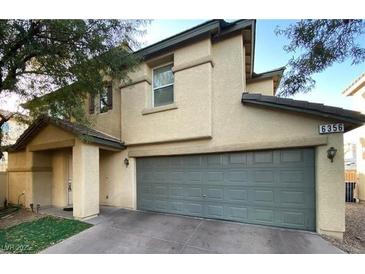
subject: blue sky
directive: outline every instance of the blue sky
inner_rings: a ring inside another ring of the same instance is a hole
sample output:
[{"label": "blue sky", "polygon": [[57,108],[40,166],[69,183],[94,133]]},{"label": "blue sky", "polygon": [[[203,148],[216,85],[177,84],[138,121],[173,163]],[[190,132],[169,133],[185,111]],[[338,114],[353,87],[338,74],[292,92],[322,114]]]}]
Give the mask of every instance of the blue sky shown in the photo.
[{"label": "blue sky", "polygon": [[[340,64],[336,64],[314,77],[317,83],[315,89],[311,92],[307,94],[299,94],[294,97],[296,99],[313,101],[346,108],[351,108],[352,104],[351,99],[341,95],[342,91],[356,78],[365,71],[365,63],[355,66],[351,65],[350,60]],[[285,65],[291,56],[283,50],[283,46],[288,43],[287,39],[281,36],[276,36],[274,32],[276,26],[284,27],[296,21],[290,20],[257,20],[255,63],[255,72],[261,72],[273,69]],[[151,44],[185,30],[203,22],[207,20],[155,20],[147,27],[147,33],[144,39],[147,45]],[[363,41],[365,47],[365,39]]]}]

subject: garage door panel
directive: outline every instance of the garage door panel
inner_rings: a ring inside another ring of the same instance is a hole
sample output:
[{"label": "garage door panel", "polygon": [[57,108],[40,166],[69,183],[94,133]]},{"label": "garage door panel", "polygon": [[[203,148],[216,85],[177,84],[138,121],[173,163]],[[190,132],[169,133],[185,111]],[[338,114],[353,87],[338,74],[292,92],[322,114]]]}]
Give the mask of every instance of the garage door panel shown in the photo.
[{"label": "garage door panel", "polygon": [[244,206],[238,206],[230,205],[226,205],[224,209],[225,214],[224,214],[228,219],[233,220],[244,222],[247,222],[248,220],[248,208]]},{"label": "garage door panel", "polygon": [[285,190],[279,190],[279,201],[281,206],[284,207],[289,207],[298,206],[302,207],[306,205],[306,195],[307,195],[304,191],[296,190],[289,190],[283,189]]},{"label": "garage door panel", "polygon": [[155,196],[159,196],[166,197],[168,194],[168,185],[162,184],[151,184],[152,186],[152,192]]},{"label": "garage door panel", "polygon": [[252,170],[253,173],[252,177],[251,184],[256,185],[263,185],[270,186],[274,185],[275,179],[275,172],[274,170],[262,169]]},{"label": "garage door panel", "polygon": [[238,185],[242,186],[243,185],[247,185],[250,183],[249,178],[249,174],[248,170],[227,170],[224,175],[224,180],[225,184],[229,183],[231,185]]},{"label": "garage door panel", "polygon": [[167,170],[164,174],[164,175],[166,179],[167,180],[163,180],[169,183],[176,184],[180,184],[184,182],[185,176],[184,172],[178,171],[171,170],[173,171],[169,172]]},{"label": "garage door panel", "polygon": [[235,203],[239,203],[248,202],[248,190],[243,188],[231,187],[225,187],[224,190],[224,201],[226,202]]},{"label": "garage door panel", "polygon": [[190,199],[201,200],[203,195],[203,191],[202,186],[185,186],[185,198]]},{"label": "garage door panel", "polygon": [[252,197],[252,202],[255,204],[259,204],[269,206],[274,206],[275,200],[274,190],[270,189],[262,189],[256,190],[258,189],[253,189],[252,191],[251,189]]},{"label": "garage door panel", "polygon": [[252,158],[252,160],[251,164],[259,166],[260,165],[273,165],[274,163],[274,152],[272,151],[261,151],[257,152],[253,152],[249,154]]},{"label": "garage door panel", "polygon": [[184,213],[187,215],[198,216],[200,217],[205,215],[204,209],[204,205],[203,203],[193,202],[188,202],[188,201],[184,203]]},{"label": "garage door panel", "polygon": [[280,154],[280,162],[283,163],[287,163],[292,164],[297,163],[301,163],[305,160],[304,159],[303,151],[299,150],[283,150],[279,152]]},{"label": "garage door panel", "polygon": [[224,219],[224,206],[220,204],[211,204],[207,203],[205,206],[206,210],[206,216],[204,217],[213,218]]},{"label": "garage door panel", "polygon": [[170,201],[169,208],[168,212],[171,213],[181,214],[185,214],[184,209],[185,203],[183,201],[173,200],[174,201]]},{"label": "garage door panel", "polygon": [[204,155],[193,155],[166,157],[156,157],[137,159],[137,207],[141,209],[203,217],[231,220],[250,223],[310,230],[315,230],[314,149],[285,149],[266,151],[226,153]]},{"label": "garage door panel", "polygon": [[205,186],[203,190],[204,195],[205,195],[204,200],[208,201],[212,200],[217,202],[218,201],[223,202],[224,198],[224,187],[218,186]]},{"label": "garage door panel", "polygon": [[192,184],[202,184],[202,179],[203,175],[202,172],[198,171],[193,171],[189,172],[186,172],[185,175],[186,182]]},{"label": "garage door panel", "polygon": [[255,223],[259,224],[263,224],[274,225],[274,211],[273,209],[257,208],[250,208],[249,213],[249,221]]},{"label": "garage door panel", "polygon": [[282,216],[282,223],[280,223],[284,226],[298,227],[298,228],[302,227],[306,225],[306,216],[305,212],[286,211],[281,211],[280,213]]},{"label": "garage door panel", "polygon": [[177,198],[184,198],[185,193],[184,188],[185,187],[181,186],[177,185],[178,186],[170,186],[169,189],[169,197],[174,199]]},{"label": "garage door panel", "polygon": [[206,179],[205,182],[206,184],[210,184],[223,185],[224,183],[224,172],[222,171],[208,171],[204,174]]},{"label": "garage door panel", "polygon": [[198,170],[202,168],[202,156],[198,156],[194,155],[193,156],[187,157],[183,157],[182,162],[182,166],[183,168],[198,169]]},{"label": "garage door panel", "polygon": [[211,154],[206,156],[206,166],[208,169],[211,168],[217,168],[222,169],[223,167],[223,157],[226,155],[220,154]]},{"label": "garage door panel", "polygon": [[138,205],[140,209],[146,209],[155,210],[154,204],[154,200],[152,199],[148,199],[148,197],[144,197],[140,199],[139,204],[140,205]]},{"label": "garage door panel", "polygon": [[229,153],[231,154],[227,154],[227,165],[232,168],[244,168],[247,164],[247,153]]}]

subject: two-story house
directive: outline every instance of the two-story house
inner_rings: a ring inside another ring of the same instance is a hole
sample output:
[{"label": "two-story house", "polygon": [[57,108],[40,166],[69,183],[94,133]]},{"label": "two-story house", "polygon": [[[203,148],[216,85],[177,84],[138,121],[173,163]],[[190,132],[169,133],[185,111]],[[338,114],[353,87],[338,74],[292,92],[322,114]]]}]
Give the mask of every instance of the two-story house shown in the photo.
[{"label": "two-story house", "polygon": [[[255,40],[255,20],[240,20],[230,23],[220,20],[211,20],[135,52],[144,59],[138,70],[130,75],[132,82],[122,83],[117,78],[96,98],[89,99],[87,108],[95,122],[95,128],[91,129],[60,120],[44,117],[32,124],[12,148],[9,159],[9,201],[15,201],[21,191],[25,191],[23,203],[27,206],[31,203],[59,207],[73,206],[74,218],[88,218],[99,214],[99,204],[133,209],[185,215],[315,231],[341,238],[345,228],[343,133],[320,135],[318,127],[323,124],[344,123],[345,132],[362,125],[365,119],[360,113],[313,103],[281,98],[275,96],[284,68],[258,74],[254,72]],[[331,147],[337,149],[336,157],[327,158],[334,151]]]}]

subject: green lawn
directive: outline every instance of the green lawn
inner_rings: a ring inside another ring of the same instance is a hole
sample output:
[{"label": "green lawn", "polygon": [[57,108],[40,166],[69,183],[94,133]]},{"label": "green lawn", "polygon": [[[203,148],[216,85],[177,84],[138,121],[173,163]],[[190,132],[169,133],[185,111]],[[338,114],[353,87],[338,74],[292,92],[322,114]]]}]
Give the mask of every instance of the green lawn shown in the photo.
[{"label": "green lawn", "polygon": [[31,222],[27,222],[16,225],[6,229],[0,229],[0,249],[7,253],[36,253],[60,241],[78,233],[92,226],[92,225],[79,221],[48,216]]}]

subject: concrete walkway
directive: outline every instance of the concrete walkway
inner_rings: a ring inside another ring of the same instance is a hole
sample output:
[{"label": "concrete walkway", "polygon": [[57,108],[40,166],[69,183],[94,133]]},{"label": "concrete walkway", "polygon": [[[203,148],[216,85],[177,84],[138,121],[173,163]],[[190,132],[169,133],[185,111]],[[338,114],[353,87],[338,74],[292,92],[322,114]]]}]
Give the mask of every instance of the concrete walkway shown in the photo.
[{"label": "concrete walkway", "polygon": [[88,221],[95,226],[45,250],[42,253],[144,253],[255,253],[343,253],[341,251],[314,233],[230,222],[193,218],[181,216],[107,208],[102,208],[100,216]]}]

